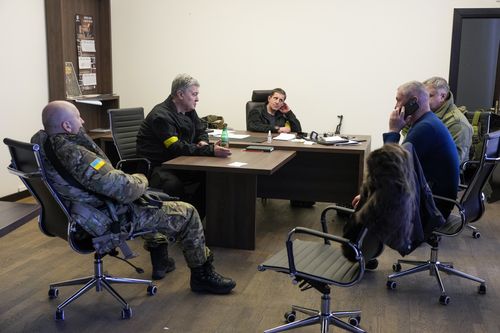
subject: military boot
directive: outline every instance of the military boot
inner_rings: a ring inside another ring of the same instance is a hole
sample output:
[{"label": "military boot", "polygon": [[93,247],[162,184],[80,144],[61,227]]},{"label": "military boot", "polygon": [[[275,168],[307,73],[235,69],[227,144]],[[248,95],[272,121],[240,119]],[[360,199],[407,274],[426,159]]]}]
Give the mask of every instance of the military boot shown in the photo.
[{"label": "military boot", "polygon": [[158,280],[164,278],[167,273],[175,270],[175,262],[173,258],[168,257],[168,245],[166,242],[155,247],[149,247],[146,249],[150,252],[150,256],[152,264],[153,271],[152,272],[152,280]]},{"label": "military boot", "polygon": [[229,278],[224,277],[219,274],[215,271],[210,259],[208,259],[204,265],[195,268],[191,268],[191,275],[190,282],[191,290],[195,292],[206,292],[216,294],[228,294],[236,286],[236,282]]}]

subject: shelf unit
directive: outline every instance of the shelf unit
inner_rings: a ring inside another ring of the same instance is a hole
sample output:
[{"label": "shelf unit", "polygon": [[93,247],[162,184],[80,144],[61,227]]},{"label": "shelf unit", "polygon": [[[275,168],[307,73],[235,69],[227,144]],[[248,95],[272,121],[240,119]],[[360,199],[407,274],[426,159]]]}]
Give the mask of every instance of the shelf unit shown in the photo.
[{"label": "shelf unit", "polygon": [[[107,110],[111,108],[119,108],[119,96],[113,94],[112,80],[110,6],[110,0],[45,0],[45,6],[47,41],[48,72],[49,86],[49,100],[68,100],[77,106],[85,123],[86,130],[97,128],[109,128],[109,122]],[[69,61],[73,63],[75,70],[78,66],[78,62],[75,29],[75,14],[93,16],[96,54],[97,82],[96,89],[87,91],[87,94],[98,94],[90,100],[99,101],[101,105],[82,103],[74,99],[67,99],[65,91],[65,72],[64,64]]]}]

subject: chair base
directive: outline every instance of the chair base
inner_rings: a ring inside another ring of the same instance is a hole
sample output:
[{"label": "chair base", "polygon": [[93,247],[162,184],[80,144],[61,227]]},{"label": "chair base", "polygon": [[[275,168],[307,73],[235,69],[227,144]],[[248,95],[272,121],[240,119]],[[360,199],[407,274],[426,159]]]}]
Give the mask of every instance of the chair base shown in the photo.
[{"label": "chair base", "polygon": [[[321,301],[321,311],[316,310],[294,305],[292,307],[292,312],[298,311],[305,314],[310,315],[310,317],[273,328],[265,331],[265,333],[273,333],[286,331],[301,327],[317,324],[321,324],[321,333],[325,333],[329,332],[329,326],[332,325],[336,326],[350,332],[359,333],[365,333],[367,332],[357,326],[361,319],[361,311],[342,311],[330,312],[330,296],[327,294],[323,294]],[[344,318],[349,317],[349,323],[341,320],[340,318]]]},{"label": "chair base", "polygon": [[[446,293],[440,272],[444,272],[448,274],[453,275],[480,283],[478,290],[478,293],[482,294],[486,294],[486,287],[485,280],[480,278],[463,272],[453,268],[453,263],[449,262],[441,262],[437,260],[437,248],[434,246],[431,250],[431,259],[427,261],[399,260],[396,264],[393,265],[393,269],[396,273],[392,274],[387,277],[387,287],[390,289],[396,289],[396,283],[394,279],[408,275],[414,274],[419,272],[428,271],[431,276],[435,276],[439,286],[441,293],[439,300],[441,304],[446,305],[450,302],[450,298]],[[416,266],[404,271],[401,271],[401,264],[408,264]]]},{"label": "chair base", "polygon": [[130,306],[125,300],[110,284],[143,284],[148,285],[147,292],[150,296],[156,294],[157,288],[151,280],[128,278],[114,277],[103,274],[103,264],[102,257],[95,253],[94,268],[94,275],[50,284],[48,294],[51,299],[58,297],[58,287],[78,285],[85,285],[77,291],[58,306],[56,312],[56,320],[64,320],[64,308],[94,287],[94,285],[97,292],[104,290],[108,291],[123,307],[122,312],[122,319],[128,319],[132,316],[132,312]]}]

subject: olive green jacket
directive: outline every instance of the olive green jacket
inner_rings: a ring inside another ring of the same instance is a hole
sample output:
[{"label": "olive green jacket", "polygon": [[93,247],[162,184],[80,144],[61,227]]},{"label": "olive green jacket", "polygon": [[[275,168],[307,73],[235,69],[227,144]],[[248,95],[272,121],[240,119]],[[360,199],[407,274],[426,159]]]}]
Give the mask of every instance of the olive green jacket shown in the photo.
[{"label": "olive green jacket", "polygon": [[450,91],[450,96],[448,99],[438,110],[434,112],[438,118],[442,120],[442,121],[448,129],[456,145],[460,162],[461,163],[469,159],[469,152],[472,141],[473,130],[471,125],[464,114],[460,110],[454,103],[453,96]]}]

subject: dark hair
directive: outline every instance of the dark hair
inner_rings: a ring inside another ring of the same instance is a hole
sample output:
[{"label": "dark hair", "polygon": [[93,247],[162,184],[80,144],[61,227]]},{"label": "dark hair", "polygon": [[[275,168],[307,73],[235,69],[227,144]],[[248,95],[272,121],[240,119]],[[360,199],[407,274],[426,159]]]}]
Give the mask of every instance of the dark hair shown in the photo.
[{"label": "dark hair", "polygon": [[284,95],[284,100],[286,100],[286,93],[283,89],[279,88],[276,88],[272,90],[271,91],[269,95],[269,97],[273,96],[276,92],[277,93]]},{"label": "dark hair", "polygon": [[[387,144],[369,154],[367,161],[367,176],[361,188],[361,209],[355,214],[356,222],[366,225],[377,238],[392,248],[399,249],[408,244],[412,230],[412,221],[416,211],[415,202],[415,188],[413,160],[410,153],[398,144]],[[393,235],[404,235],[404,238],[397,237]]]}]

